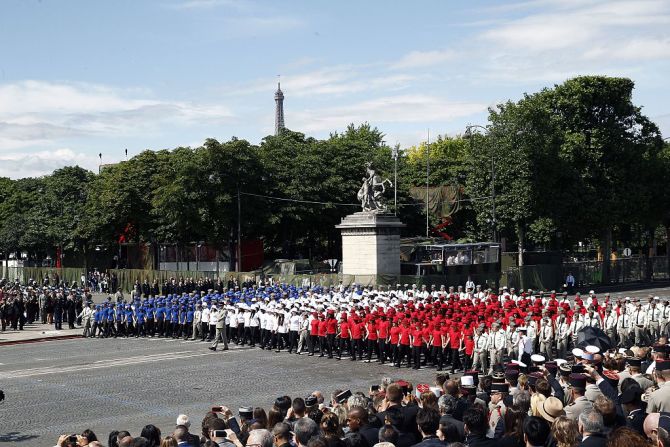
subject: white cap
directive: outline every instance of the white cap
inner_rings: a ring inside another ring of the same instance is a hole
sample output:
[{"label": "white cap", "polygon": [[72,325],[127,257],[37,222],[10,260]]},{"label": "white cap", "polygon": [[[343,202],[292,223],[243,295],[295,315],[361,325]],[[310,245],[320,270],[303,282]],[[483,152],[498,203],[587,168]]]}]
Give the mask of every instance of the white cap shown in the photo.
[{"label": "white cap", "polygon": [[600,348],[596,347],[598,346],[588,345],[590,346],[586,346],[585,351],[592,355],[600,352]]},{"label": "white cap", "polygon": [[555,359],[555,363],[559,366],[565,363],[567,363],[567,360],[563,359]]},{"label": "white cap", "polygon": [[531,355],[531,360],[536,363],[542,363],[546,361],[545,357],[539,354],[535,354]]},{"label": "white cap", "polygon": [[584,352],[582,349],[578,348],[574,348],[571,352],[572,352],[573,356],[581,358],[583,356]]}]

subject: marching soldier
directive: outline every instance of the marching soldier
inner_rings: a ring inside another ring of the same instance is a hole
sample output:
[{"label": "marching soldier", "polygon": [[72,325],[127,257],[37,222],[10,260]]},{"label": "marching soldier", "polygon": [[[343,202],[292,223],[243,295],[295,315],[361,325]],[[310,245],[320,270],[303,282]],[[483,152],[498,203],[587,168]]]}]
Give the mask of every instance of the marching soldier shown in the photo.
[{"label": "marching soldier", "polygon": [[547,360],[551,360],[553,358],[552,353],[552,347],[553,343],[554,333],[551,320],[549,317],[545,316],[542,320],[541,325],[539,336],[540,342],[540,354],[544,355]]},{"label": "marching soldier", "polygon": [[660,337],[661,323],[663,316],[661,309],[657,307],[656,298],[650,303],[646,313],[647,325],[648,331],[652,341],[656,340]]},{"label": "marching soldier", "polygon": [[605,316],[603,324],[605,333],[609,336],[613,343],[616,343],[617,329],[616,331],[617,321],[617,317],[616,313],[612,308],[610,304],[608,304],[605,311]]},{"label": "marching soldier", "polygon": [[490,365],[489,372],[492,372],[494,365],[502,363],[502,356],[505,351],[507,346],[507,334],[500,326],[500,322],[494,322],[492,325],[492,329],[489,338],[489,355]]},{"label": "marching soldier", "polygon": [[488,335],[484,332],[482,326],[476,328],[476,334],[474,338],[474,349],[472,369],[477,370],[483,371],[487,371],[487,357],[488,339]]},{"label": "marching soldier", "polygon": [[560,308],[559,314],[556,321],[556,344],[557,354],[559,358],[564,359],[567,355],[568,343],[568,339],[570,335],[570,325],[568,324],[562,308]]},{"label": "marching soldier", "polygon": [[623,347],[628,347],[630,343],[630,334],[632,322],[630,317],[628,308],[624,305],[621,309],[621,313],[618,318],[617,325],[617,330],[618,334],[619,342],[618,346]]}]

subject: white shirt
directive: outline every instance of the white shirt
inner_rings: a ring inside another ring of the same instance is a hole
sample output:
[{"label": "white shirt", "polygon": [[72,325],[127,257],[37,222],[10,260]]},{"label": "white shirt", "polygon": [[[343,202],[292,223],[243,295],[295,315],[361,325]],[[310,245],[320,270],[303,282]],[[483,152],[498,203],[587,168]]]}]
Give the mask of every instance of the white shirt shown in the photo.
[{"label": "white shirt", "polygon": [[301,317],[297,315],[294,315],[290,317],[289,324],[289,329],[292,331],[297,331],[300,329]]},{"label": "white shirt", "polygon": [[202,311],[202,316],[201,321],[204,323],[209,323],[211,311],[209,308],[204,308]]}]

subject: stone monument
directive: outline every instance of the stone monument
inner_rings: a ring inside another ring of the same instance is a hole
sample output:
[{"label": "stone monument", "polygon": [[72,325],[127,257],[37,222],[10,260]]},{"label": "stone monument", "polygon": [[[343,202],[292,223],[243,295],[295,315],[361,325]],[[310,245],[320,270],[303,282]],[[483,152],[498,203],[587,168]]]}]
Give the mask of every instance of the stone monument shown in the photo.
[{"label": "stone monument", "polygon": [[368,163],[363,183],[356,196],[361,203],[362,211],[346,216],[336,228],[341,229],[342,239],[342,252],[343,274],[350,275],[378,275],[383,274],[400,275],[400,230],[405,226],[395,215],[388,213],[388,209],[384,202],[383,197],[387,184],[391,187],[395,187],[388,179],[382,180],[375,172],[370,163]]}]

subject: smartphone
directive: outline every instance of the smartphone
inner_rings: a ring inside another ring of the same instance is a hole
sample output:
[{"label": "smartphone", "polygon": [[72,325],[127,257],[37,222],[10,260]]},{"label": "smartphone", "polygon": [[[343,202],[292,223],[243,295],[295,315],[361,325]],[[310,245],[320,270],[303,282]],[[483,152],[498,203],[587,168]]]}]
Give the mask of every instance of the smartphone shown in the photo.
[{"label": "smartphone", "polygon": [[215,430],[212,432],[214,438],[223,438],[227,437],[227,434],[225,430]]},{"label": "smartphone", "polygon": [[336,396],[336,401],[338,404],[342,404],[343,403],[351,396],[352,396],[352,392],[349,390],[347,390],[341,393]]},{"label": "smartphone", "polygon": [[372,391],[370,392],[375,392],[380,390],[380,386],[378,385],[372,385],[370,389]]},{"label": "smartphone", "polygon": [[222,406],[214,406],[216,407],[212,407],[211,411],[215,413],[221,413],[223,411]]},{"label": "smartphone", "polygon": [[78,442],[77,435],[75,434],[73,434],[68,437],[68,442],[72,442],[76,443]]}]

